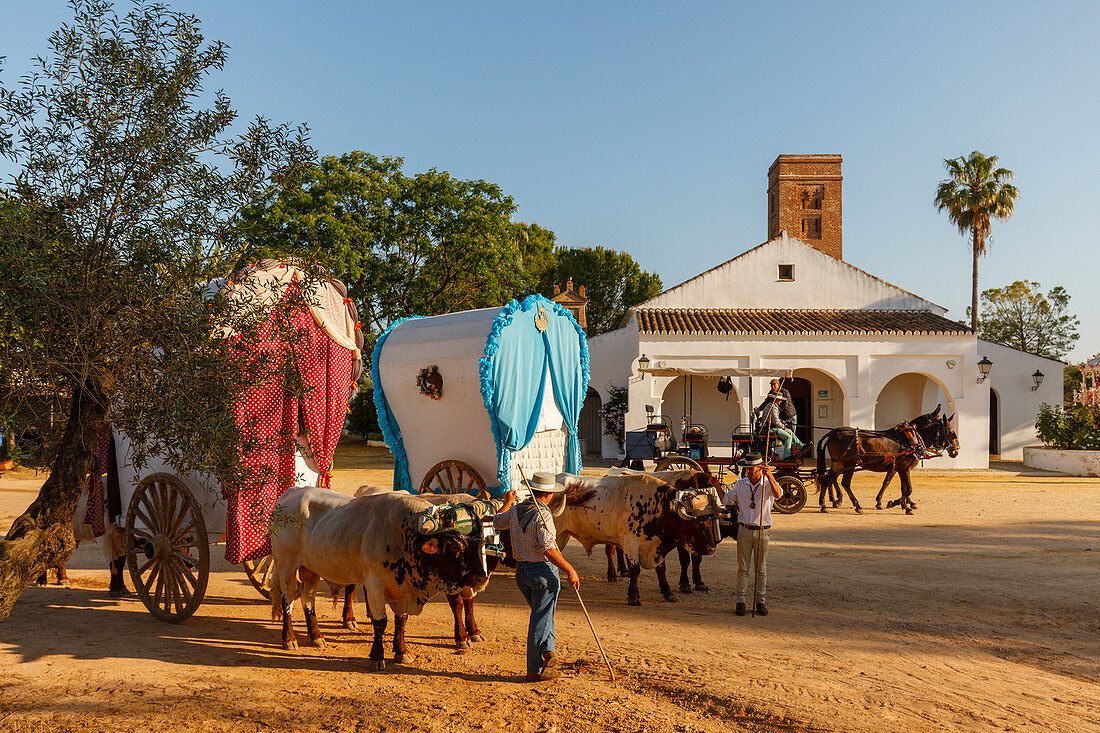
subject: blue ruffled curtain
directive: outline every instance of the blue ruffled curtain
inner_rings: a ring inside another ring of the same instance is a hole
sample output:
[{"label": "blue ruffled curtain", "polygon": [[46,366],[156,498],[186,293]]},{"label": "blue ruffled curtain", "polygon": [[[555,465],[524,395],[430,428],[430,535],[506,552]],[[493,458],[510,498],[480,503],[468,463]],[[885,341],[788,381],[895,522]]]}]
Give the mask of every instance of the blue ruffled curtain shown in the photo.
[{"label": "blue ruffled curtain", "polygon": [[403,490],[414,493],[409,473],[408,458],[403,443],[403,437],[398,424],[389,406],[383,390],[379,369],[381,354],[384,343],[394,328],[404,322],[415,317],[394,320],[379,337],[372,352],[371,375],[373,383],[373,393],[375,406],[380,428],[387,446],[394,455],[393,490]]},{"label": "blue ruffled curtain", "polygon": [[[510,488],[510,456],[523,448],[532,440],[537,427],[546,385],[547,365],[550,372],[554,398],[566,422],[568,433],[566,469],[575,473],[580,470],[580,456],[576,428],[588,381],[588,356],[583,334],[569,312],[539,295],[531,295],[521,303],[513,301],[503,308],[488,337],[480,371],[482,392],[498,450],[498,479],[503,490]],[[546,309],[549,324],[545,332],[538,331],[533,322],[540,305]]]},{"label": "blue ruffled curtain", "polygon": [[549,326],[543,335],[549,364],[554,398],[565,420],[568,433],[566,471],[575,474],[579,472],[581,464],[577,427],[579,416],[587,390],[587,369],[577,368],[582,362],[582,344],[574,324],[563,318],[551,318]]}]

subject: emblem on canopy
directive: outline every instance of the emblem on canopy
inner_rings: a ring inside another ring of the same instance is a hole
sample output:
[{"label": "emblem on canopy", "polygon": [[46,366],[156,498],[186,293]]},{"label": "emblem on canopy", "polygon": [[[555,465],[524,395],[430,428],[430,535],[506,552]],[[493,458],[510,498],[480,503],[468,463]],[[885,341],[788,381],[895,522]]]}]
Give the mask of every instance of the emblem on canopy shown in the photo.
[{"label": "emblem on canopy", "polygon": [[539,332],[545,332],[549,324],[549,319],[545,307],[540,305],[535,317],[535,326]]}]

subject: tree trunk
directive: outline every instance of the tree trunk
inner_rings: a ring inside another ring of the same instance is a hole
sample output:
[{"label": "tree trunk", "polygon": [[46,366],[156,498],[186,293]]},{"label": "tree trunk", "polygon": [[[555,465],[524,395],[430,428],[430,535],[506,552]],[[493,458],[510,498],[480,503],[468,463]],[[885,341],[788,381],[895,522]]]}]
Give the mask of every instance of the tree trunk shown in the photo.
[{"label": "tree trunk", "polygon": [[972,233],[972,250],[973,258],[972,281],[971,328],[977,333],[978,309],[978,266],[979,250],[978,233],[976,229]]},{"label": "tree trunk", "polygon": [[67,562],[75,546],[72,523],[75,508],[91,463],[95,438],[104,425],[106,413],[103,392],[91,384],[74,388],[68,421],[54,458],[51,471],[38,496],[26,511],[14,521],[6,537],[0,541],[0,621],[8,617],[15,603],[27,587],[48,568]]}]

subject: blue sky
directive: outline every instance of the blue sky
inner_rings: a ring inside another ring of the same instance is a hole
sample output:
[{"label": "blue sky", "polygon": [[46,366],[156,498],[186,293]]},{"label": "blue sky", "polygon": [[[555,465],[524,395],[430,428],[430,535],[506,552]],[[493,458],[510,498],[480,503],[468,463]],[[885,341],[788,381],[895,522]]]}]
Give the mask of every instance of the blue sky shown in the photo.
[{"label": "blue sky", "polygon": [[[499,184],[519,205],[517,218],[551,228],[565,246],[601,245],[627,251],[670,287],[766,239],[766,172],[780,153],[841,153],[844,157],[844,253],[846,261],[949,308],[949,315],[962,320],[970,298],[970,256],[966,241],[931,204],[944,159],[979,149],[1014,171],[1021,196],[1014,219],[995,225],[990,255],[979,265],[982,289],[1024,278],[1067,288],[1082,326],[1073,361],[1100,351],[1100,290],[1097,286],[1100,100],[1098,92],[1100,3],[847,2],[681,3],[429,3],[190,1],[172,3],[203,18],[206,34],[231,44],[229,64],[210,84],[225,89],[244,117],[260,113],[279,121],[309,122],[315,147],[326,154],[358,149],[405,158],[408,170],[438,169]],[[69,11],[63,2],[44,0],[7,7],[0,31],[0,54],[8,56],[4,80],[10,85]]]}]

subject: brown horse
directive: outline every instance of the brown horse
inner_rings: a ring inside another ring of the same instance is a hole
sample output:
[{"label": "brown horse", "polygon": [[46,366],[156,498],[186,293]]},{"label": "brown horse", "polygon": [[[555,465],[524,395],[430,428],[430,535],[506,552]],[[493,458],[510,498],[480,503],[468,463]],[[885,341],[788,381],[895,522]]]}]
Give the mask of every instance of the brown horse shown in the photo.
[{"label": "brown horse", "polygon": [[[825,501],[826,490],[836,487],[838,476],[857,513],[862,514],[862,508],[851,489],[851,480],[855,470],[859,468],[887,474],[878,499],[895,473],[901,477],[902,497],[889,505],[899,504],[911,515],[916,505],[911,502],[912,487],[909,471],[930,451],[947,450],[951,457],[958,456],[959,444],[949,418],[939,415],[940,405],[936,410],[887,431],[870,431],[847,427],[834,429],[825,434],[818,443],[818,473],[819,503],[821,512],[826,512]],[[828,471],[825,466],[826,448],[832,461]]]}]

